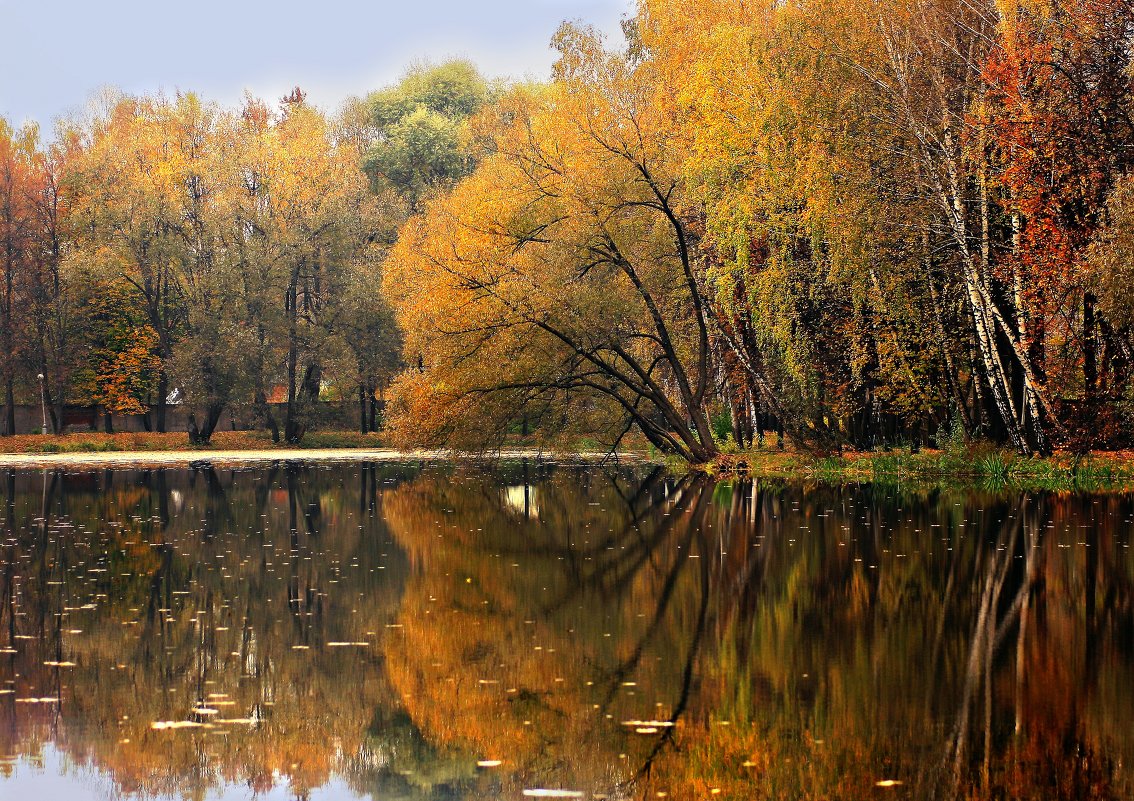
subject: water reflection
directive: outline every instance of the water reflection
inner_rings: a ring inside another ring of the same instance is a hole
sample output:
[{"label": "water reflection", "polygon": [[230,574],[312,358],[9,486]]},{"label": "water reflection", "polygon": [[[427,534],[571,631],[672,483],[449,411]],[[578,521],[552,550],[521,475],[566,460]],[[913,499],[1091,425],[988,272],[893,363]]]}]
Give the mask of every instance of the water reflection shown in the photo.
[{"label": "water reflection", "polygon": [[0,797],[66,786],[75,798],[97,786],[139,798],[520,798],[539,790],[581,793],[583,798],[1068,798],[1128,798],[1134,745],[1134,560],[1129,547],[1134,504],[1128,496],[1013,495],[865,486],[830,487],[675,478],[657,469],[537,465],[279,465],[265,469],[7,473],[0,616]]}]

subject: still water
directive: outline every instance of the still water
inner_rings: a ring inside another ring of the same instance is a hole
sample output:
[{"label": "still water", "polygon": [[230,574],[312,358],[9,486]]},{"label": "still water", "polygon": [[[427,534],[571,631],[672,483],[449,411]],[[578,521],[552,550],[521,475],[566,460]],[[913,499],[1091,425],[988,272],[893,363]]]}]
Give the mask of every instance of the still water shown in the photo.
[{"label": "still water", "polygon": [[0,798],[5,799],[584,799],[1103,799],[1132,797],[1134,760],[1134,500],[1129,496],[957,491],[874,485],[835,486],[677,478],[653,468],[520,463],[493,466],[387,463],[80,472],[18,471],[1,474],[5,532],[0,573]]}]

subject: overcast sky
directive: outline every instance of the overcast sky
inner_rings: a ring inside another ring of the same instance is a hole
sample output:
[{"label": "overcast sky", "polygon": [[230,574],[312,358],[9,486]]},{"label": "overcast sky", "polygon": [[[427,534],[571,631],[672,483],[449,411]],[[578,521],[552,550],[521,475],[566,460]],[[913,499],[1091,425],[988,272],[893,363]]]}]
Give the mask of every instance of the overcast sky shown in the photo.
[{"label": "overcast sky", "polygon": [[55,117],[83,107],[92,94],[107,85],[134,93],[192,91],[227,104],[237,103],[245,90],[273,100],[300,84],[313,104],[333,111],[347,95],[360,94],[396,80],[407,64],[420,59],[437,61],[454,56],[469,57],[489,76],[545,77],[554,57],[547,44],[563,19],[583,20],[615,35],[622,15],[632,10],[632,0],[254,0],[0,0],[0,114],[15,124],[36,119],[48,132]]}]

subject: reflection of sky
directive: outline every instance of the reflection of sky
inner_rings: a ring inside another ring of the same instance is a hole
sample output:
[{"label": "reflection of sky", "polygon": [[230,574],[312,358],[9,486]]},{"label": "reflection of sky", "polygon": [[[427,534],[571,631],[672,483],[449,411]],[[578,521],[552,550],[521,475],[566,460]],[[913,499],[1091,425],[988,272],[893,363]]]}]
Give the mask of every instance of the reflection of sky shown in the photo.
[{"label": "reflection of sky", "polygon": [[631,0],[423,0],[416,2],[325,0],[316,4],[287,0],[196,0],[192,3],[155,3],[148,0],[106,0],[97,3],[72,0],[0,0],[0,27],[5,33],[0,53],[0,115],[15,123],[32,118],[49,130],[52,118],[78,108],[101,86],[117,86],[129,92],[194,91],[228,104],[237,103],[245,89],[267,98],[279,98],[297,83],[307,90],[312,103],[332,110],[348,95],[363,93],[393,81],[413,60],[464,56],[475,60],[488,74],[545,77],[553,59],[548,43],[562,19],[582,19],[607,31],[617,31],[619,18],[633,6]]},{"label": "reflection of sky", "polygon": [[[51,745],[45,745],[43,752],[43,766],[34,766],[23,760],[17,763],[12,775],[0,784],[0,798],[4,801],[125,801],[139,797],[120,793],[106,774],[100,771],[75,767]],[[296,797],[289,790],[285,782],[269,791],[257,794],[246,786],[230,786],[204,794],[204,801],[291,801]],[[360,795],[348,788],[342,781],[334,778],[324,786],[309,793],[309,801],[354,801],[370,797]],[[145,795],[146,801],[181,801],[181,796]],[[187,790],[186,797],[192,796]]]}]

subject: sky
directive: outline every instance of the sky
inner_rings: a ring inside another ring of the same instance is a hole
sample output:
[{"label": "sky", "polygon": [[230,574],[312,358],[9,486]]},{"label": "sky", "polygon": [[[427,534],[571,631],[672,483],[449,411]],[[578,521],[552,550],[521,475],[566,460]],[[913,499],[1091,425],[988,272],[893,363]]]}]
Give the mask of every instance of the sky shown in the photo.
[{"label": "sky", "polygon": [[225,104],[237,104],[246,90],[273,101],[298,84],[307,94],[310,103],[334,111],[347,96],[362,94],[395,81],[412,61],[467,57],[492,77],[545,77],[555,57],[547,45],[562,20],[582,20],[616,37],[621,17],[632,10],[633,0],[261,0],[0,0],[0,115],[15,125],[34,120],[48,133],[56,117],[81,110],[94,95],[107,86],[133,93],[192,91]]}]

